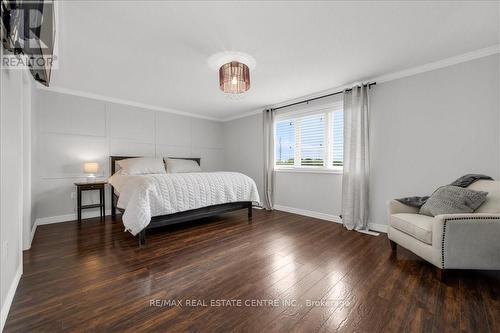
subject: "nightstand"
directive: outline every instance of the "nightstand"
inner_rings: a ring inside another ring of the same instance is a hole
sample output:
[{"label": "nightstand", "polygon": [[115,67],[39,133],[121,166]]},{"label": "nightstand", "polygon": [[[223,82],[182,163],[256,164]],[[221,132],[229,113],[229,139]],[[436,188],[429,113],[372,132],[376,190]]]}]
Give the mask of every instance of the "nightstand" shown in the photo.
[{"label": "nightstand", "polygon": [[[77,188],[77,210],[78,222],[81,222],[82,209],[96,208],[100,208],[100,215],[101,221],[104,221],[105,213],[105,185],[108,183],[104,181],[98,181],[93,183],[81,182],[74,183]],[[93,190],[98,190],[100,195],[99,204],[82,205],[82,191],[91,191]]]}]

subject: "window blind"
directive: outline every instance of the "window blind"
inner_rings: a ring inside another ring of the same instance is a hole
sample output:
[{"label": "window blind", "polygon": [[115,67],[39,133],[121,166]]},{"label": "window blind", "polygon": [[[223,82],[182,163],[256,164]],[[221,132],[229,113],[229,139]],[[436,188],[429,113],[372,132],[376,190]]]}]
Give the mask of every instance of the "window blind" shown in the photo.
[{"label": "window blind", "polygon": [[275,140],[275,165],[287,165],[292,166],[294,165],[295,149],[295,120],[286,120],[284,121],[280,121],[276,123]]},{"label": "window blind", "polygon": [[338,169],[343,166],[343,129],[344,119],[342,102],[337,102],[315,110],[308,109],[304,112],[296,111],[293,114],[280,116],[275,123],[275,166],[278,168],[309,168]]},{"label": "window blind", "polygon": [[325,114],[318,114],[299,118],[300,124],[300,149],[301,155],[300,166],[324,166],[325,154]]}]

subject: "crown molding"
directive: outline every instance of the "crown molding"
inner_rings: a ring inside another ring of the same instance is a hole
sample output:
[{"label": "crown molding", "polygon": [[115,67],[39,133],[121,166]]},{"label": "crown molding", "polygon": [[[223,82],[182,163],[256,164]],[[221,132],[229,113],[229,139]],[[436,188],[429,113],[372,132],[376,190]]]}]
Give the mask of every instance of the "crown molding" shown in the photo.
[{"label": "crown molding", "polygon": [[190,117],[197,118],[214,121],[223,121],[222,119],[205,116],[200,115],[192,113],[169,108],[137,102],[129,100],[111,97],[82,91],[54,86],[46,87],[40,84],[36,84],[37,89],[45,91],[54,92],[70,95],[88,98],[107,102],[131,106],[151,110],[158,111]]},{"label": "crown molding", "polygon": [[386,82],[435,70],[447,67],[466,62],[485,57],[500,53],[500,44],[480,49],[434,62],[419,66],[391,73],[378,76],[373,78],[367,81],[376,81],[377,83],[381,83]]},{"label": "crown molding", "polygon": [[[280,102],[269,106],[269,107],[274,108],[304,100],[309,99],[347,89],[362,82],[376,82],[378,84],[403,78],[443,68],[470,61],[489,56],[500,53],[500,44],[491,46],[466,53],[423,65],[410,68],[404,70],[382,75],[364,80],[355,82],[332,88],[297,98]],[[255,115],[265,109],[264,105],[261,109],[249,111],[236,116],[221,120],[225,122]]]},{"label": "crown molding", "polygon": [[242,113],[242,114],[237,115],[227,118],[222,119],[221,121],[226,122],[227,122],[243,118],[251,116],[262,113],[265,108],[266,110],[266,107],[261,107],[263,108],[256,109]]},{"label": "crown molding", "polygon": [[[379,76],[339,86],[311,94],[306,95],[293,99],[284,101],[268,106],[274,108],[287,104],[328,94],[346,89],[362,82],[377,82],[378,84],[411,76],[439,69],[470,61],[500,53],[500,43],[492,46],[473,51],[434,62]],[[56,86],[46,87],[40,84],[36,84],[37,89],[55,92],[94,99],[108,102],[137,107],[152,110],[181,115],[196,118],[214,121],[225,122],[247,117],[258,114],[267,107],[266,106],[239,114],[231,117],[223,118],[216,118],[159,106],[153,105],[102,95],[71,89]]]}]

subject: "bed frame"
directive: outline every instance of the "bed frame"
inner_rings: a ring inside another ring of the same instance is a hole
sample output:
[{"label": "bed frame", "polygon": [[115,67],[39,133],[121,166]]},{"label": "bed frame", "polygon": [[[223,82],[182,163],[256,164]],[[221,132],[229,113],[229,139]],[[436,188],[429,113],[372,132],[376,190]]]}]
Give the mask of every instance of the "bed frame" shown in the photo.
[{"label": "bed frame", "polygon": [[[209,206],[191,210],[165,215],[152,217],[149,225],[138,234],[139,246],[144,245],[145,243],[146,230],[164,226],[176,224],[202,218],[213,216],[232,211],[243,209],[248,209],[248,219],[251,220],[252,216],[252,201],[243,201],[241,202],[234,202]],[[113,219],[115,219],[117,209],[123,214],[124,210],[117,207],[118,196],[115,193],[113,186],[110,185],[111,189],[111,214]],[[116,162],[123,159],[132,158],[136,158],[139,156],[110,156],[110,171],[112,176],[116,171]],[[200,158],[182,158],[174,157],[177,159],[184,159],[196,161],[200,166]]]}]

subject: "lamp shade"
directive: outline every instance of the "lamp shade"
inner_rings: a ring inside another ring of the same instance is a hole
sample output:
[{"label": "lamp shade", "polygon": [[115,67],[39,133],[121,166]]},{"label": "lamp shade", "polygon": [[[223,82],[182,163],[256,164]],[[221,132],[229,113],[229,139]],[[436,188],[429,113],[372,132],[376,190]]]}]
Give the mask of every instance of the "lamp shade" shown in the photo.
[{"label": "lamp shade", "polygon": [[219,70],[219,82],[220,88],[224,93],[235,94],[240,94],[246,92],[250,87],[250,71],[248,66],[242,63],[236,61],[232,61],[221,66]]},{"label": "lamp shade", "polygon": [[84,167],[83,168],[85,173],[91,174],[95,174],[97,173],[99,168],[99,164],[95,162],[86,162],[88,163],[84,163]]}]

